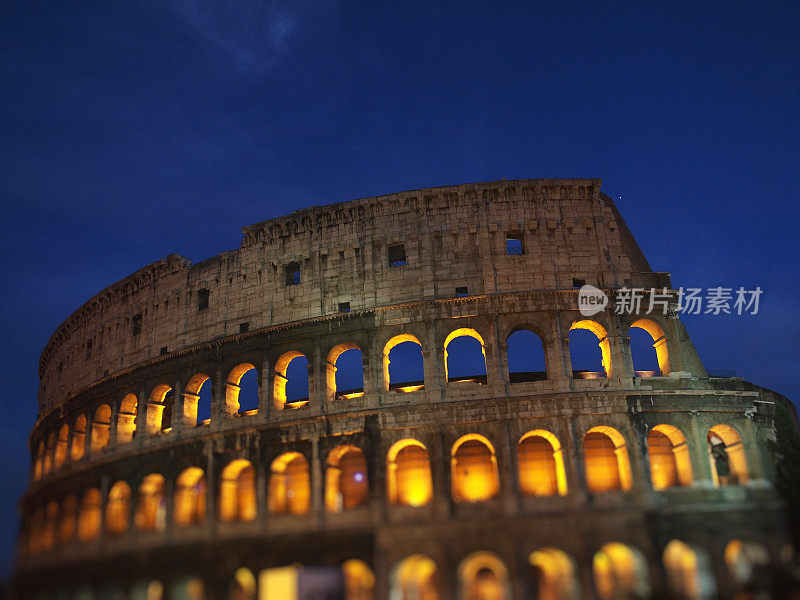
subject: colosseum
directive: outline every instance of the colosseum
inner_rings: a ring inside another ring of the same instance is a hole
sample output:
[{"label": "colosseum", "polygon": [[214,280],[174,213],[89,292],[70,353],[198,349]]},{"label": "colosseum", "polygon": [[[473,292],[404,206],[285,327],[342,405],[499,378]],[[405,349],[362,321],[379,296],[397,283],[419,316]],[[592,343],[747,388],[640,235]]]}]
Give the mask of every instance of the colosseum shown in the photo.
[{"label": "colosseum", "polygon": [[[429,188],[311,208],[243,228],[241,247],[196,264],[173,253],[97,293],[57,328],[40,356],[39,416],[29,439],[32,459],[29,487],[20,504],[23,522],[14,582],[18,598],[91,600],[232,599],[548,600],[662,598],[748,598],[747,581],[758,568],[786,561],[788,535],[767,442],[772,436],[776,403],[792,408],[787,398],[736,377],[709,376],[678,317],[669,274],[652,270],[617,209],[595,179],[536,179]],[[578,289],[588,283],[612,297],[622,288],[667,291],[671,310],[618,312],[609,307],[589,318],[579,311]],[[646,335],[656,366],[642,371],[631,337]],[[581,368],[574,357],[588,338],[599,368]]]}]

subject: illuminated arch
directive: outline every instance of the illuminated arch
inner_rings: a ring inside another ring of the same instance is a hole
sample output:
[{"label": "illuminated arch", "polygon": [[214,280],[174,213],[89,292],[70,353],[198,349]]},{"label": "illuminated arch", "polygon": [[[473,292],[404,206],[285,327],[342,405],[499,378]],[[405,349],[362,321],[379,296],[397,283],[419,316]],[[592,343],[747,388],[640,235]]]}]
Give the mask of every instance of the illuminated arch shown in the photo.
[{"label": "illuminated arch", "polygon": [[228,596],[229,600],[256,600],[257,596],[256,579],[252,572],[248,569],[243,567],[236,570],[230,585]]},{"label": "illuminated arch", "polygon": [[182,577],[171,584],[166,598],[178,600],[205,600],[205,588],[202,581],[196,577]]},{"label": "illuminated arch", "polygon": [[419,348],[419,369],[424,372],[424,368],[423,347],[420,341],[414,336],[410,334],[399,334],[388,340],[383,349],[383,366],[385,389],[401,392],[410,392],[420,390],[424,388],[424,375],[422,380],[408,382],[392,381],[390,370],[390,357],[392,350],[401,344],[409,342],[415,345]]},{"label": "illuminated arch", "polygon": [[249,363],[241,363],[233,368],[228,375],[226,382],[226,393],[225,397],[226,411],[227,415],[233,415],[238,413],[245,414],[254,414],[258,409],[258,394],[256,394],[256,404],[255,408],[244,408],[240,403],[241,381],[246,374],[253,372],[257,378],[258,372],[255,366]]},{"label": "illuminated arch", "polygon": [[[478,332],[470,328],[458,328],[450,333],[445,339],[444,344],[444,357],[445,377],[446,381],[459,381],[464,380],[479,383],[485,382],[486,376],[486,366],[485,345],[483,339]],[[449,345],[455,340],[463,337],[472,338],[480,344],[480,349],[483,361],[483,373],[476,373],[463,377],[451,377],[452,369],[449,363]]]},{"label": "illuminated arch", "polygon": [[355,559],[346,560],[342,565],[342,571],[344,583],[344,593],[343,600],[374,600],[375,594],[375,575],[368,565],[363,560]]},{"label": "illuminated arch", "polygon": [[707,436],[712,475],[715,487],[748,483],[749,473],[743,443],[738,433],[730,425],[718,424],[711,428]]},{"label": "illuminated arch", "polygon": [[366,459],[362,450],[355,445],[342,445],[333,449],[328,456],[325,478],[325,501],[326,509],[330,512],[338,512],[367,504],[369,497],[369,488]]},{"label": "illuminated arch", "polygon": [[80,460],[84,456],[87,424],[87,419],[85,415],[81,414],[75,420],[72,430],[70,448],[70,459],[74,461]]},{"label": "illuminated arch", "polygon": [[34,479],[39,479],[42,477],[44,468],[45,443],[40,439],[36,446],[36,449],[34,465]]},{"label": "illuminated arch", "polygon": [[102,510],[101,505],[102,499],[101,494],[99,489],[93,488],[85,492],[80,504],[77,525],[78,539],[81,541],[91,541],[99,538],[102,518]]},{"label": "illuminated arch", "polygon": [[509,600],[511,596],[507,569],[501,559],[492,553],[483,551],[479,551],[470,555],[463,560],[458,568],[460,595],[460,600]]},{"label": "illuminated arch", "polygon": [[[275,405],[277,409],[292,408],[300,408],[308,403],[308,398],[292,399],[288,400],[286,391],[288,380],[287,371],[291,362],[297,359],[303,358],[308,360],[306,356],[302,353],[297,351],[290,351],[283,354],[276,362],[274,372],[274,380],[273,393]],[[308,373],[306,372],[306,380],[308,380]]]},{"label": "illuminated arch", "polygon": [[652,428],[647,438],[652,486],[655,491],[677,486],[691,486],[693,481],[693,475],[688,445],[684,436],[679,429],[671,425],[659,424]]},{"label": "illuminated arch", "polygon": [[[183,419],[189,426],[202,425],[210,421],[212,409],[210,403],[206,406],[200,407],[201,392],[206,384],[211,385],[211,377],[204,373],[196,373],[189,381],[186,385],[183,395]],[[205,417],[206,413],[209,415],[207,422]]]},{"label": "illuminated arch", "polygon": [[130,600],[163,600],[164,596],[164,586],[159,580],[151,580],[149,581],[141,581],[135,584],[131,589]]},{"label": "illuminated arch", "polygon": [[51,432],[45,439],[43,462],[43,474],[46,475],[52,471],[54,454],[55,438],[55,433]]},{"label": "illuminated arch", "polygon": [[596,426],[587,431],[583,439],[586,477],[588,490],[592,492],[602,492],[616,490],[629,491],[632,486],[632,476],[627,446],[624,438],[620,432],[610,426]]},{"label": "illuminated arch", "polygon": [[176,479],[174,495],[174,521],[177,527],[189,527],[204,521],[206,513],[206,479],[203,469],[196,467],[189,467],[183,470]]},{"label": "illuminated arch", "polygon": [[506,354],[508,366],[510,383],[518,383],[543,380],[547,379],[547,360],[542,337],[532,330],[527,328],[518,328],[511,332],[506,339]]},{"label": "illuminated arch", "polygon": [[43,537],[45,534],[44,530],[46,526],[46,512],[44,507],[40,507],[33,512],[30,518],[29,534],[28,541],[28,550],[30,554],[35,554],[39,552],[43,549]]},{"label": "illuminated arch", "polygon": [[631,327],[639,328],[647,332],[653,340],[653,346],[656,352],[660,373],[663,376],[667,376],[671,371],[670,362],[666,337],[664,331],[658,324],[651,320],[647,319],[640,319],[631,324]]},{"label": "illuminated arch", "polygon": [[612,368],[610,344],[607,332],[605,328],[597,322],[592,320],[583,320],[575,322],[571,325],[570,330],[587,330],[594,334],[598,340],[598,344],[601,351],[602,363],[605,377],[612,377],[613,372]]},{"label": "illuminated arch", "polygon": [[63,500],[60,513],[60,520],[57,533],[57,541],[59,545],[64,546],[71,542],[74,538],[77,525],[78,511],[78,501],[75,495],[70,495]]},{"label": "illuminated arch", "polygon": [[255,484],[255,471],[253,465],[247,459],[235,459],[224,468],[221,475],[219,498],[219,517],[222,522],[243,521],[254,521],[257,515],[257,506]]},{"label": "illuminated arch", "polygon": [[528,563],[532,568],[534,575],[534,579],[531,583],[538,600],[577,600],[581,597],[574,562],[566,553],[558,549],[548,547],[534,551],[528,557]]},{"label": "illuminated arch", "polygon": [[69,439],[69,427],[67,424],[63,424],[60,428],[55,443],[54,466],[56,469],[61,467],[65,462],[67,458],[67,454]]},{"label": "illuminated arch", "polygon": [[488,500],[496,496],[499,492],[499,480],[496,455],[494,448],[487,438],[481,435],[473,433],[462,436],[454,443],[451,452],[452,495],[455,501],[475,502]]},{"label": "illuminated arch", "polygon": [[127,394],[122,400],[120,404],[119,414],[117,416],[117,428],[116,432],[118,444],[123,444],[132,441],[135,433],[138,404],[138,397],[134,394]]},{"label": "illuminated arch", "polygon": [[163,476],[157,473],[153,473],[146,475],[138,487],[136,511],[134,519],[137,529],[141,531],[159,531],[164,529],[166,520],[165,489],[165,480]]},{"label": "illuminated arch", "polygon": [[361,382],[360,387],[349,389],[339,390],[339,386],[337,382],[337,362],[344,352],[357,351],[360,355],[361,360],[363,360],[363,354],[360,348],[356,344],[350,343],[341,343],[332,348],[328,355],[326,362],[326,374],[327,396],[329,401],[334,401],[339,397],[340,392],[345,394],[346,398],[352,398],[364,396],[363,381],[363,366],[361,369]]},{"label": "illuminated arch", "polygon": [[646,561],[639,551],[618,542],[612,542],[604,545],[596,552],[593,558],[593,569],[595,588],[600,600],[615,600],[641,598],[647,598],[651,595]]},{"label": "illuminated arch", "polygon": [[729,541],[724,548],[724,560],[729,573],[736,586],[740,587],[748,583],[759,568],[769,565],[770,559],[767,549],[761,544],[753,541],[735,539]]},{"label": "illuminated arch", "polygon": [[439,600],[437,573],[437,565],[432,559],[424,555],[416,554],[405,558],[394,567],[391,576],[389,600]]},{"label": "illuminated arch", "polygon": [[146,413],[147,429],[148,433],[153,434],[171,429],[171,411],[172,387],[166,384],[158,384],[152,391],[148,399]]},{"label": "illuminated arch", "polygon": [[411,439],[404,439],[393,444],[387,455],[387,477],[388,497],[390,504],[399,504],[413,506],[422,506],[430,503],[433,492],[429,456],[426,446],[417,440]]},{"label": "illuminated arch", "polygon": [[57,503],[52,501],[46,505],[41,541],[42,550],[50,550],[55,546],[56,534],[59,518],[59,507]]},{"label": "illuminated arch", "polygon": [[109,534],[116,536],[121,536],[128,532],[130,508],[131,492],[130,486],[124,481],[118,481],[109,489],[106,510],[106,529]]},{"label": "illuminated arch", "polygon": [[567,495],[567,483],[562,448],[556,436],[549,431],[538,429],[524,434],[518,444],[518,473],[520,485],[520,490],[523,495],[536,496]]},{"label": "illuminated arch", "polygon": [[709,600],[716,597],[716,588],[710,562],[706,553],[699,549],[694,548],[679,540],[672,540],[667,545],[663,553],[663,562],[667,577],[668,587],[675,597],[687,600]]},{"label": "illuminated arch", "polygon": [[96,409],[92,422],[91,437],[91,450],[94,452],[104,449],[108,446],[110,433],[111,417],[112,412],[109,405],[103,404]]},{"label": "illuminated arch", "polygon": [[270,513],[300,515],[307,514],[310,509],[311,494],[309,465],[304,455],[299,452],[287,452],[276,458],[271,464],[268,488],[268,509]]}]

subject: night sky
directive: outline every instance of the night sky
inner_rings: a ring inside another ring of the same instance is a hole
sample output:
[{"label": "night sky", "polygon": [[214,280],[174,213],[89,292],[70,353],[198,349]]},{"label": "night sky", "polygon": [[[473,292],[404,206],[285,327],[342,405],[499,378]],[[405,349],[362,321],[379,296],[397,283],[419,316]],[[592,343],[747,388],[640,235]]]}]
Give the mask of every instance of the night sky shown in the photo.
[{"label": "night sky", "polygon": [[28,468],[27,435],[35,420],[38,355],[56,327],[95,292],[171,252],[198,261],[239,246],[241,227],[304,207],[417,188],[501,179],[552,177],[601,178],[655,270],[671,271],[674,286],[763,288],[758,316],[695,316],[683,318],[707,369],[729,370],[798,401],[799,307],[800,96],[799,7],[789,2],[661,3],[631,10],[632,3],[434,3],[236,2],[205,3],[173,2],[3,2],[0,8],[0,146],[2,368],[0,443],[0,578],[9,571],[17,526],[16,503],[25,486]]}]

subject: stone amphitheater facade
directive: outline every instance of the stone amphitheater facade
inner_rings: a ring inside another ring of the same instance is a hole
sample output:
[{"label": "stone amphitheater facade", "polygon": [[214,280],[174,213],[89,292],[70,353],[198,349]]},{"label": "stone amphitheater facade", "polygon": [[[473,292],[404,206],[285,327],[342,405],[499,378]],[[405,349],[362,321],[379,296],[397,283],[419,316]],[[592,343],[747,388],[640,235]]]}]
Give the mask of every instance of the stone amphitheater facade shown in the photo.
[{"label": "stone amphitheater facade", "polygon": [[[579,313],[576,287],[586,282],[611,294],[623,287],[670,288],[669,274],[652,271],[621,216],[596,179],[541,179],[470,184],[411,191],[309,209],[246,227],[241,247],[196,264],[176,254],[155,262],[93,296],[56,330],[40,357],[39,417],[30,436],[31,478],[21,505],[23,525],[13,586],[19,598],[142,599],[175,598],[520,599],[537,598],[732,597],[756,565],[780,563],[786,539],[782,502],[772,486],[773,468],[764,442],[771,437],[774,403],[791,404],[779,395],[736,378],[709,377],[676,314],[616,314],[609,309],[589,318]],[[510,334],[527,330],[539,337],[546,364],[545,373],[510,374],[507,353]],[[480,343],[486,374],[448,378],[448,345],[462,335]],[[605,372],[572,372],[569,341],[575,328],[597,334]],[[390,354],[406,341],[421,347],[425,381],[392,382]],[[634,372],[629,328],[638,326],[652,336],[660,371]],[[362,388],[337,391],[337,360],[348,349],[362,354]],[[307,360],[308,398],[291,399],[286,390],[289,367],[294,359]],[[238,386],[247,372],[257,378],[257,405],[242,409]],[[210,418],[198,419],[200,388],[211,386]],[[720,447],[730,473],[718,472]]]}]

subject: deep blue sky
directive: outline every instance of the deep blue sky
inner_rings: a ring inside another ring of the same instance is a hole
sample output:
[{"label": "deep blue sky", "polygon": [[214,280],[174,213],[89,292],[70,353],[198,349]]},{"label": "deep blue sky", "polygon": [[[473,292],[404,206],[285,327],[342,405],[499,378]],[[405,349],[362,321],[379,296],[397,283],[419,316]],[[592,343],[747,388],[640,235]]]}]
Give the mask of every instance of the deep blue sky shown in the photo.
[{"label": "deep blue sky", "polygon": [[172,251],[198,261],[239,245],[242,226],[308,206],[415,188],[505,178],[600,177],[605,192],[614,198],[654,269],[672,271],[674,285],[763,287],[762,313],[755,317],[695,317],[684,319],[708,369],[729,369],[796,400],[800,349],[798,228],[800,113],[799,5],[788,2],[661,3],[632,9],[633,3],[432,3],[240,2],[232,7],[196,9],[186,0],[162,2],[3,2],[0,11],[0,149],[2,362],[0,446],[5,463],[0,473],[0,576],[8,567],[16,525],[14,510],[28,471],[26,436],[36,416],[37,356],[57,325],[96,291]]}]

